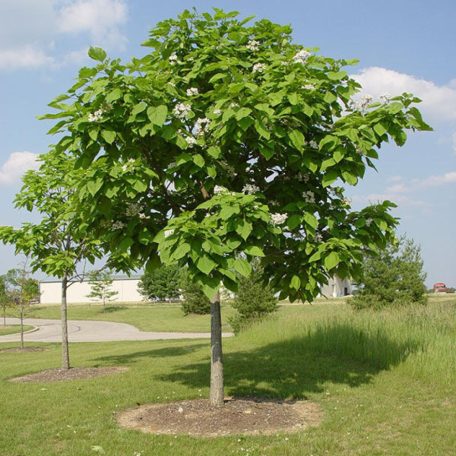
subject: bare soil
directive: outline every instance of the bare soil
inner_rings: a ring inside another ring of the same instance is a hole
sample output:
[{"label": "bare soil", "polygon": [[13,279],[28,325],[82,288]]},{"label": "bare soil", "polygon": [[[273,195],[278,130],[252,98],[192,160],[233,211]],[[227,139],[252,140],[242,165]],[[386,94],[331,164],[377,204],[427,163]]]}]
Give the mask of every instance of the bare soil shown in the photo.
[{"label": "bare soil", "polygon": [[318,404],[308,401],[280,401],[244,398],[232,398],[225,401],[225,406],[218,408],[211,407],[208,400],[192,400],[176,402],[165,404],[155,404],[145,405],[119,413],[117,419],[120,426],[141,431],[147,433],[176,435],[181,434],[197,436],[214,437],[228,435],[263,435],[274,434],[278,432],[297,432],[312,426],[318,426],[322,419],[322,410]]},{"label": "bare soil", "polygon": [[124,372],[129,369],[125,367],[101,367],[99,368],[72,368],[67,370],[63,369],[51,369],[11,379],[12,382],[49,382],[66,381],[84,379],[89,379]]}]

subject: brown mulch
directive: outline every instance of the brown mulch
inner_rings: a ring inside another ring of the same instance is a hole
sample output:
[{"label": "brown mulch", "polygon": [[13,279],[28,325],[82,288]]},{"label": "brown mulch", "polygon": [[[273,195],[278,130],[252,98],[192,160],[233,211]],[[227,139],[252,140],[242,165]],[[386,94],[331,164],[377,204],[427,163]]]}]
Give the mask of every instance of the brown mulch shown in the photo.
[{"label": "brown mulch", "polygon": [[125,367],[105,367],[95,368],[91,367],[89,368],[72,368],[68,370],[62,369],[51,369],[11,379],[9,380],[13,382],[51,382],[66,381],[84,379],[88,379],[124,372],[129,369]]},{"label": "brown mulch", "polygon": [[47,348],[43,347],[26,347],[22,348],[18,347],[14,347],[12,348],[0,349],[0,353],[5,353],[9,352],[11,353],[30,352],[39,352],[48,350]]},{"label": "brown mulch", "polygon": [[225,406],[218,408],[211,407],[208,400],[201,399],[176,402],[165,404],[155,404],[145,405],[119,413],[117,417],[118,423],[123,427],[139,430],[146,433],[163,434],[182,434],[211,437],[230,435],[261,435],[274,434],[278,432],[297,432],[312,426],[318,426],[322,419],[322,410],[318,404],[308,401],[279,401],[243,398],[225,399]]}]

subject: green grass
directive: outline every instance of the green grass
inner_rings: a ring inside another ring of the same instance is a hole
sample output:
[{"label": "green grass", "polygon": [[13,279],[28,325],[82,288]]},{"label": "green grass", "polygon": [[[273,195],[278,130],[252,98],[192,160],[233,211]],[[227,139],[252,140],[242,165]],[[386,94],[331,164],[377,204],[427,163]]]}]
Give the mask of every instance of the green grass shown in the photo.
[{"label": "green grass", "polygon": [[[70,305],[68,308],[68,318],[75,320],[98,320],[129,323],[144,331],[164,331],[187,332],[208,332],[210,329],[210,315],[184,315],[179,304],[141,304],[139,305],[110,305],[105,308],[101,305]],[[29,316],[35,318],[41,318],[60,319],[60,307],[56,305],[42,307],[42,306],[35,307]],[[230,327],[227,323],[227,318],[235,312],[229,305],[223,307],[223,330],[229,331]]]},{"label": "green grass", "polygon": [[[20,333],[21,330],[20,325],[8,325],[6,326],[0,326],[0,336],[18,333]],[[24,325],[24,332],[31,330],[34,327],[30,326]]]},{"label": "green grass", "polygon": [[452,298],[431,303],[428,307],[392,311],[355,313],[343,304],[324,304],[282,307],[278,314],[234,338],[225,340],[226,395],[307,398],[318,402],[324,410],[324,419],[320,427],[294,434],[263,437],[227,437],[211,439],[148,435],[118,428],[114,416],[117,411],[140,404],[203,397],[208,395],[209,341],[156,341],[86,344],[72,344],[71,349],[74,366],[129,366],[129,372],[108,377],[62,383],[16,384],[7,382],[7,378],[59,366],[59,345],[48,345],[45,352],[23,353],[0,353],[0,379],[2,394],[0,413],[0,454],[10,456],[97,456],[91,447],[99,444],[109,456],[133,456],[137,451],[143,456],[184,455],[368,455],[453,455],[456,442],[456,300]]}]

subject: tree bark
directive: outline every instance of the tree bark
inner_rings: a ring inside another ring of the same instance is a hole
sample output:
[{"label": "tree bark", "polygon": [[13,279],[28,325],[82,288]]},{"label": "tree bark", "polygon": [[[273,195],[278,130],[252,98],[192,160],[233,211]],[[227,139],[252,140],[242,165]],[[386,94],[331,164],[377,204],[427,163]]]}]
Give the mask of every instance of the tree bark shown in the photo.
[{"label": "tree bark", "polygon": [[220,301],[220,294],[218,291],[215,296],[211,301],[211,369],[210,392],[210,404],[214,407],[222,407],[224,404],[224,386],[223,365],[222,342],[221,316]]},{"label": "tree bark", "polygon": [[21,329],[20,333],[21,339],[21,349],[24,349],[24,326],[23,322],[24,318],[24,305],[21,301],[20,306],[20,321]]},{"label": "tree bark", "polygon": [[62,281],[61,310],[61,324],[62,336],[61,359],[61,368],[66,370],[70,369],[69,349],[68,336],[67,311],[67,298],[68,278],[65,276]]}]

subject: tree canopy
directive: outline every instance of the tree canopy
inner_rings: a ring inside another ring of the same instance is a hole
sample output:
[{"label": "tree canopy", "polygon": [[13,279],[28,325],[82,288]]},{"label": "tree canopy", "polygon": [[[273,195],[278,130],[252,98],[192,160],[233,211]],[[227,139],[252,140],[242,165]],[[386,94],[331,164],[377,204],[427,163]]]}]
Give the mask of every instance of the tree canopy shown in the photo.
[{"label": "tree canopy", "polygon": [[201,284],[208,296],[214,296],[221,282],[229,289],[236,289],[235,271],[246,277],[251,271],[245,257],[262,257],[264,274],[282,298],[313,300],[330,274],[359,276],[364,251],[385,246],[397,221],[388,212],[395,204],[386,201],[355,212],[345,197],[343,185],[356,185],[368,167],[373,167],[381,145],[391,139],[400,146],[405,143],[407,130],[429,130],[414,104],[421,101],[409,93],[379,100],[356,98],[361,86],[343,69],[356,61],[325,57],[292,41],[291,28],[264,19],[249,25],[249,19],[240,20],[235,12],[227,13],[216,9],[214,14],[184,11],[178,18],[159,22],[144,44],[150,52],[125,64],[109,58],[101,48],[91,48],[89,54],[98,64],[81,69],[76,84],[49,105],[57,111],[42,118],[59,120],[49,133],[62,135],[55,148],[75,160],[75,166],[85,170],[76,186],[75,206],[80,217],[79,230],[93,233],[114,256],[117,268],[127,270],[139,264],[151,269],[161,263],[186,266],[193,280]]}]

